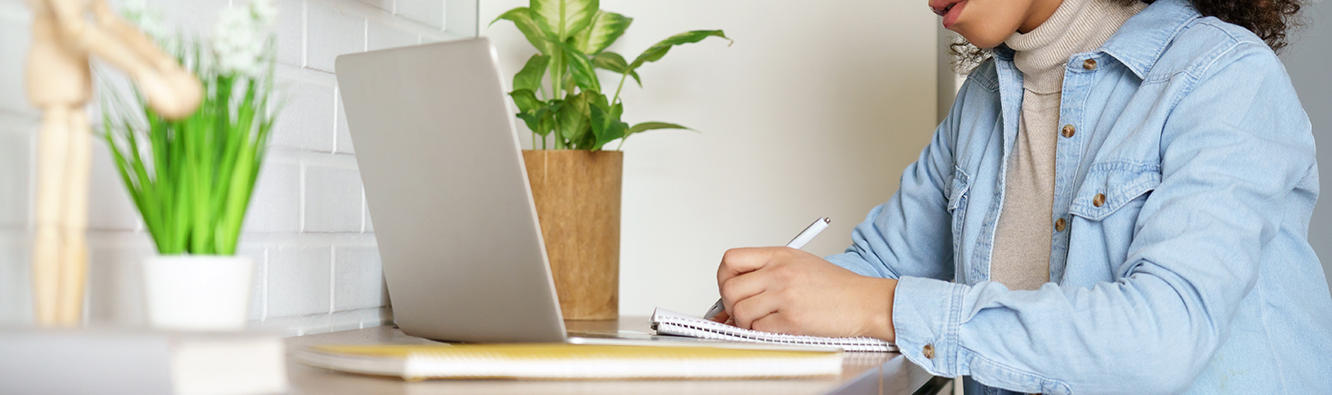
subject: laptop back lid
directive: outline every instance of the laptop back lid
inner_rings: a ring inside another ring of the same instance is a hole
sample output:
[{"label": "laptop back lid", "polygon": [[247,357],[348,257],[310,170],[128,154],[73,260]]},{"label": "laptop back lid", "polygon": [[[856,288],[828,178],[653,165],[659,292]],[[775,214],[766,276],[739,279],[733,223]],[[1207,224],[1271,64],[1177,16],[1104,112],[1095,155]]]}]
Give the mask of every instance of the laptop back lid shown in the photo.
[{"label": "laptop back lid", "polygon": [[512,116],[497,67],[497,54],[486,38],[472,39],[338,56],[335,68],[383,265],[396,322],[405,334],[440,340],[475,342],[562,342],[566,337]]}]

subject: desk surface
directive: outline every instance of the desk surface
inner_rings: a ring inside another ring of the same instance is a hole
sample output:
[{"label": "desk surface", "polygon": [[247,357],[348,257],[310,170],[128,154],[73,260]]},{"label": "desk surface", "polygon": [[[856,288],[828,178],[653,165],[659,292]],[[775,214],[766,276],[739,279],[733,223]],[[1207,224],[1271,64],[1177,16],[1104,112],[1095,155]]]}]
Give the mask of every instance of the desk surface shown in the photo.
[{"label": "desk surface", "polygon": [[[432,341],[406,335],[394,326],[378,327],[288,338],[286,342],[288,353],[287,365],[292,394],[627,394],[772,394],[795,395],[838,394],[912,394],[931,378],[929,374],[897,353],[847,353],[842,376],[835,378],[788,380],[649,381],[533,381],[489,380],[441,380],[412,383],[391,379],[346,374],[296,363],[290,356],[291,351],[315,344],[424,344]],[[623,317],[617,321],[566,321],[569,330],[588,331],[623,330],[648,331],[648,317]]]}]

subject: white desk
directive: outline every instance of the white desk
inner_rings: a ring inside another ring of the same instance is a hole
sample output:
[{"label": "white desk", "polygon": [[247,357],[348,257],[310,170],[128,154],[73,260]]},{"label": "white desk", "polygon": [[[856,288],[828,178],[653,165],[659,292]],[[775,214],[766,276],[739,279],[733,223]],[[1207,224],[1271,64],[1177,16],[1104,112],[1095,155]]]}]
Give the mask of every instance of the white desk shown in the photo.
[{"label": "white desk", "polygon": [[[289,338],[286,342],[289,355],[287,365],[292,394],[646,394],[763,394],[786,395],[845,394],[912,394],[930,380],[932,376],[897,353],[879,354],[848,354],[842,375],[836,378],[784,380],[653,381],[561,381],[441,380],[410,383],[399,380],[346,374],[300,364],[290,358],[291,351],[314,344],[410,344],[431,343],[424,339],[405,335],[394,326],[379,327]],[[648,331],[647,317],[623,317],[618,321],[566,321],[570,330],[625,330]]]}]

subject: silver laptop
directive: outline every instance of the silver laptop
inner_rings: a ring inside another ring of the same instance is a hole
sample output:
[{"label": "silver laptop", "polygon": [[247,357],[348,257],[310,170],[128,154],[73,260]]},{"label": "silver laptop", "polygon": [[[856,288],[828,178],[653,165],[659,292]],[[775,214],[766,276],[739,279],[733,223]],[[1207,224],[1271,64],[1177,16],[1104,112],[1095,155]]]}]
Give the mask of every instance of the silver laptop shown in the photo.
[{"label": "silver laptop", "polygon": [[480,38],[339,56],[336,61],[337,76],[367,200],[372,217],[396,322],[405,334],[439,340],[473,342],[592,342],[568,337],[561,316],[510,107],[496,63],[497,53],[486,38]]}]

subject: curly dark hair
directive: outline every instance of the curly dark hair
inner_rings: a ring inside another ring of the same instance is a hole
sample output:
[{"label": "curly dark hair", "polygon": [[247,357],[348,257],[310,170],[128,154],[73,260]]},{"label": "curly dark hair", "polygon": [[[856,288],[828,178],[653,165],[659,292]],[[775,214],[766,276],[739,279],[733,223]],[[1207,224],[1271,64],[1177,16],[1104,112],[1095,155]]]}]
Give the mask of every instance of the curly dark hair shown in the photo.
[{"label": "curly dark hair", "polygon": [[[1251,31],[1266,42],[1273,50],[1278,52],[1288,45],[1287,36],[1288,31],[1301,25],[1299,14],[1305,0],[1189,0],[1202,16],[1214,16],[1223,21],[1243,27]],[[949,45],[955,59],[954,65],[958,73],[965,74],[990,56],[991,50],[978,48],[963,39]],[[1127,6],[1140,1],[1150,4],[1156,0],[1115,0]]]}]

